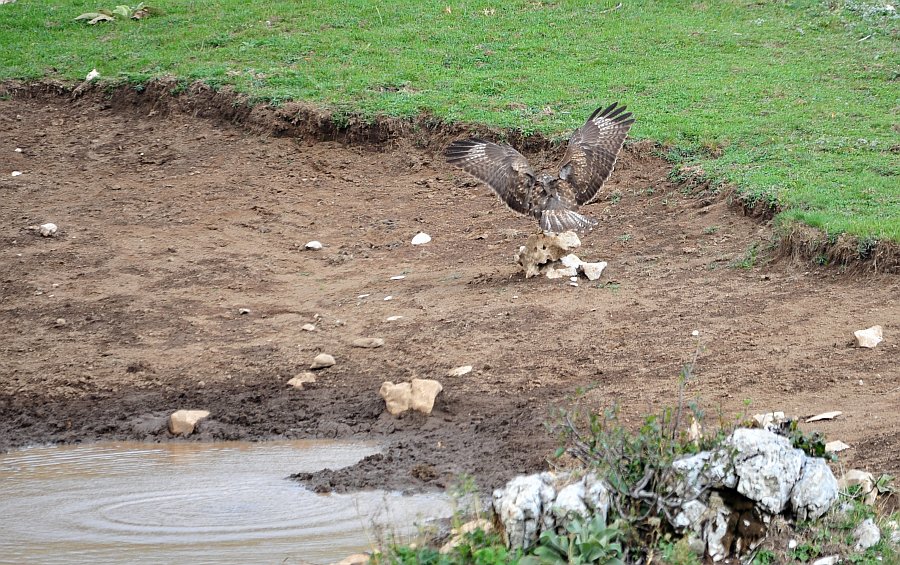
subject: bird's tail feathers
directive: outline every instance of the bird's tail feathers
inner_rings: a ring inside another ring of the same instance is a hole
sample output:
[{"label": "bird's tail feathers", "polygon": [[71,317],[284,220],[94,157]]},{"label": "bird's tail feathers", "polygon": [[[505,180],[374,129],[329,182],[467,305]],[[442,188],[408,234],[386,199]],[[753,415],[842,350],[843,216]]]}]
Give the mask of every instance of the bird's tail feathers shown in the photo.
[{"label": "bird's tail feathers", "polygon": [[590,232],[595,226],[599,224],[598,220],[583,215],[571,210],[561,209],[543,210],[539,222],[542,231],[560,234],[567,231],[574,231],[578,233],[583,233]]}]

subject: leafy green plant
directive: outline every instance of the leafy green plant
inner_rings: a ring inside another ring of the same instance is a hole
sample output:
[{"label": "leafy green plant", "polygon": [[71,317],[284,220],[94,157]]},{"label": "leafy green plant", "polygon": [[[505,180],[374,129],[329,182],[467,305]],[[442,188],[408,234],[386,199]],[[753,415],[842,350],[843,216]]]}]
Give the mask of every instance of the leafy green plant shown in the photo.
[{"label": "leafy green plant", "polygon": [[750,565],[775,565],[777,556],[772,550],[766,549],[759,549],[753,557]]},{"label": "leafy green plant", "polygon": [[616,524],[607,526],[603,516],[595,516],[589,520],[575,519],[567,525],[564,532],[543,531],[532,556],[524,558],[520,561],[520,565],[553,564],[570,564],[575,565],[593,563],[608,565],[624,565],[623,556],[624,552],[620,540],[622,533]]}]

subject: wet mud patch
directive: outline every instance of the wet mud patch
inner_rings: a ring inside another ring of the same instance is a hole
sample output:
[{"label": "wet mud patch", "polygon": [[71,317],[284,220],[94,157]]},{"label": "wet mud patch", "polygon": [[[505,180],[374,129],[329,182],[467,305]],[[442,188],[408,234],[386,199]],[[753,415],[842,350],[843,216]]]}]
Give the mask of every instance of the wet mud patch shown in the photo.
[{"label": "wet mud patch", "polygon": [[[373,439],[387,446],[382,458],[303,478],[314,489],[384,487],[404,490],[445,486],[459,473],[473,474],[484,490],[497,486],[516,473],[544,469],[556,443],[543,429],[551,408],[576,403],[596,411],[617,402],[630,422],[675,402],[677,371],[694,352],[693,329],[703,341],[696,374],[687,391],[714,418],[774,410],[801,415],[841,409],[843,417],[815,427],[852,445],[843,463],[894,473],[900,471],[899,383],[900,285],[894,276],[850,275],[781,262],[766,264],[754,252],[773,241],[770,227],[734,213],[725,200],[691,193],[670,180],[669,167],[642,143],[627,147],[600,201],[586,208],[602,225],[583,240],[581,258],[610,262],[601,280],[571,288],[568,280],[522,279],[512,255],[537,226],[505,209],[487,189],[443,164],[437,151],[462,129],[404,131],[401,126],[342,132],[258,110],[241,110],[220,93],[146,97],[125,90],[109,95],[94,91],[74,100],[51,92],[19,94],[0,101],[0,200],[0,354],[0,449],[36,443],[105,439],[172,440],[159,424],[171,410],[202,408],[213,414],[189,440],[312,438]],[[387,416],[377,392],[382,382],[436,377],[445,387],[433,416]],[[336,357],[337,365],[317,372],[317,382],[297,391],[285,385],[322,351]],[[851,347],[852,330],[881,323],[887,340],[872,351]],[[553,146],[524,144],[538,164],[553,163]],[[42,239],[27,227],[49,221],[60,225],[60,236]],[[350,347],[358,337],[380,337],[386,344],[377,350]],[[409,242],[421,230],[432,235],[432,243],[413,247]],[[447,371],[463,364],[475,369],[462,377],[446,377]],[[304,249],[310,239],[325,244],[319,252]]]}]

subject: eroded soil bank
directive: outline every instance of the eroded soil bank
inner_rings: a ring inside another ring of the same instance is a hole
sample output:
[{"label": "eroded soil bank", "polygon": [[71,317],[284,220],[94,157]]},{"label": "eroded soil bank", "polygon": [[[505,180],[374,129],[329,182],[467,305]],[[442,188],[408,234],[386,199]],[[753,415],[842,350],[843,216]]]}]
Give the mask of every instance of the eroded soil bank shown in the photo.
[{"label": "eroded soil bank", "polygon": [[[769,227],[734,213],[724,200],[688,194],[668,180],[669,166],[638,145],[625,150],[602,200],[587,207],[587,214],[603,219],[598,230],[583,239],[582,258],[610,262],[600,282],[523,279],[511,257],[537,225],[506,210],[487,189],[443,164],[435,152],[458,131],[393,131],[339,136],[271,113],[254,117],[211,101],[202,111],[156,93],[92,91],[77,99],[32,90],[0,101],[0,353],[0,449],[35,443],[106,439],[171,440],[161,428],[169,410],[200,407],[213,413],[195,439],[366,438],[384,442],[386,452],[347,469],[307,477],[319,489],[446,487],[460,473],[473,474],[484,489],[497,486],[516,473],[542,469],[557,444],[543,429],[551,408],[569,405],[578,391],[591,388],[578,402],[598,410],[617,401],[630,422],[675,401],[678,369],[694,352],[692,330],[699,330],[703,346],[689,393],[705,407],[710,421],[776,409],[800,416],[840,409],[840,419],[806,425],[852,445],[843,464],[896,473],[900,470],[900,280],[890,275],[854,276],[780,262],[751,266],[748,249],[771,241]],[[389,417],[377,392],[382,380],[403,381],[415,377],[440,379],[445,386],[433,416]],[[332,353],[338,362],[300,392],[284,385],[320,352]],[[851,347],[852,330],[882,324],[887,340],[873,351]],[[27,227],[46,222],[59,224],[59,237],[42,238]],[[351,348],[357,337],[381,337],[387,344],[379,349]],[[430,244],[413,248],[409,240],[420,230],[433,236]],[[473,364],[467,376],[447,378],[448,368]],[[544,151],[530,157],[549,165],[554,153]],[[324,243],[321,252],[303,249],[310,239]],[[263,128],[268,118],[288,126]]]}]

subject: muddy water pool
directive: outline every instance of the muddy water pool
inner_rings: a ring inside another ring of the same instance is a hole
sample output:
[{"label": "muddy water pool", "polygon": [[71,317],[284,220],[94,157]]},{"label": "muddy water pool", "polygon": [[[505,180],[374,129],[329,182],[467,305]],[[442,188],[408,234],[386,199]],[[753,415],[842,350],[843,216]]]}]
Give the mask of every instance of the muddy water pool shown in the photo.
[{"label": "muddy water pool", "polygon": [[328,563],[353,553],[372,549],[377,530],[408,536],[429,519],[450,516],[450,503],[440,494],[405,495],[381,491],[323,495],[312,493],[286,478],[293,473],[348,466],[379,450],[375,445],[353,442],[293,441],[258,443],[181,443],[159,444],[125,443],[31,448],[0,455],[0,561],[22,563]]}]

